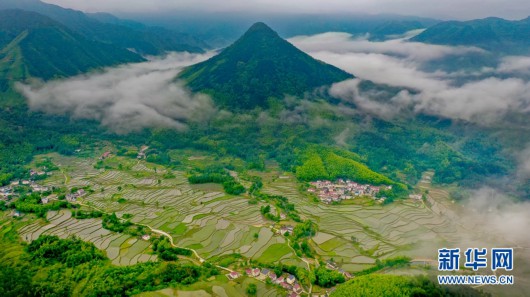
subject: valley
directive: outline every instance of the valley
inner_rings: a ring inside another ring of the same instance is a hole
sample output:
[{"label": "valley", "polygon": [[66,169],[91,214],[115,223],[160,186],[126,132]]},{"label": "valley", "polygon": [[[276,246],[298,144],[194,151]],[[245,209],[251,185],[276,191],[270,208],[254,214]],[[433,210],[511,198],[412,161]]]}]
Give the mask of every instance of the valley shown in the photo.
[{"label": "valley", "polygon": [[[288,236],[282,235],[279,229],[299,224],[287,218],[276,222],[266,219],[259,211],[267,203],[249,204],[249,194],[235,196],[226,194],[216,184],[193,185],[188,183],[185,171],[172,169],[140,159],[110,155],[102,161],[97,153],[83,152],[84,156],[68,157],[56,154],[37,156],[35,160],[49,160],[59,169],[38,184],[51,188],[86,189],[87,194],[79,197],[73,204],[80,206],[78,210],[49,211],[45,219],[36,219],[27,213],[14,225],[22,240],[29,242],[43,235],[56,235],[62,238],[76,236],[104,251],[114,265],[128,265],[157,260],[150,238],[167,235],[176,246],[193,250],[197,254],[188,260],[184,257],[181,261],[195,263],[208,261],[228,270],[244,274],[244,264],[252,260],[258,263],[278,263],[313,269],[319,265],[317,261],[330,262],[352,275],[372,266],[378,261],[399,256],[408,256],[413,264],[418,261],[435,261],[434,246],[458,244],[461,237],[471,233],[455,220],[457,210],[445,190],[433,188],[430,183],[434,172],[425,173],[417,189],[429,193],[425,201],[410,199],[386,205],[377,204],[370,198],[358,197],[345,204],[327,205],[314,201],[292,174],[282,171],[273,163],[266,172],[248,171],[242,176],[258,176],[263,180],[263,193],[285,196],[292,202],[302,218],[313,221],[318,225],[318,232],[309,241],[315,259],[298,256]],[[72,216],[72,212],[95,210],[129,219],[133,224],[146,226],[145,236],[117,233],[105,229],[100,218],[78,219]],[[187,162],[184,166],[199,167],[214,160],[212,156],[199,152],[181,151],[177,154]],[[208,293],[215,287],[209,287]]]},{"label": "valley", "polygon": [[[371,9],[345,1],[322,4],[307,2],[303,12],[290,0],[272,6],[239,1],[222,4],[208,0],[200,5],[183,1],[138,2],[96,1],[28,0],[0,1],[0,297],[60,296],[101,297],[109,296],[272,297],[458,296],[462,297],[525,296],[530,288],[529,236],[525,226],[530,225],[530,57],[528,3],[509,11],[493,3],[466,10],[466,0],[455,6],[441,2],[433,12],[418,10],[418,16],[393,14],[403,8]],[[420,8],[427,4],[413,0]]]}]

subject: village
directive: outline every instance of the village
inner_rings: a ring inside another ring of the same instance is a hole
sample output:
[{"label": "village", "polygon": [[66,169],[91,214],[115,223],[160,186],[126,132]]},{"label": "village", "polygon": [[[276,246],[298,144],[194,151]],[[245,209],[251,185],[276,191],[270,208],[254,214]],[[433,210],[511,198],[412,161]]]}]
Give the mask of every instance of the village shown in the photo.
[{"label": "village", "polygon": [[[263,269],[257,268],[247,268],[245,272],[248,277],[256,278],[258,280],[265,282],[268,280],[272,283],[280,286],[290,292],[292,293],[289,296],[295,297],[296,296],[300,296],[304,291],[294,275],[288,274],[282,275],[278,277],[274,271],[264,268]],[[240,278],[243,275],[238,272],[234,271],[226,275],[228,279],[233,280]]]},{"label": "village", "polygon": [[378,193],[383,189],[387,190],[391,190],[393,186],[376,186],[368,184],[360,184],[349,180],[339,179],[336,182],[326,181],[328,180],[311,182],[307,191],[316,195],[319,199],[321,201],[328,204],[342,202],[340,201],[353,199],[362,196],[370,197],[379,201],[382,202],[387,198],[383,197],[378,197]]},{"label": "village", "polygon": [[[265,268],[247,268],[245,271],[246,276],[253,278],[263,282],[268,282],[280,286],[289,292],[287,296],[292,297],[299,297],[302,293],[307,293],[297,280],[295,276],[287,273],[279,276],[272,270]],[[326,269],[335,270],[341,273],[347,280],[353,278],[353,276],[339,267],[337,263],[333,262],[331,259],[326,262]],[[235,280],[243,276],[242,274],[236,271],[233,271],[225,276],[230,280]],[[324,297],[329,296],[329,293],[333,291],[333,289],[321,294],[313,294],[312,296]]]},{"label": "village", "polygon": [[[299,283],[295,276],[287,273],[279,276],[273,271],[266,268],[247,268],[245,271],[246,276],[256,279],[263,282],[269,282],[276,285],[280,286],[284,289],[288,291],[288,297],[300,297],[302,293],[307,293]],[[225,276],[230,280],[234,280],[243,276],[238,271],[233,271]],[[323,294],[314,294],[311,296],[318,296],[327,297],[328,293],[327,292]]]},{"label": "village", "polygon": [[48,187],[40,185],[35,182],[35,177],[39,177],[45,175],[49,175],[50,173],[41,172],[37,172],[33,170],[30,170],[30,174],[31,178],[29,179],[13,181],[8,185],[0,187],[0,200],[10,201],[13,198],[18,196],[14,189],[18,186],[25,186],[30,188],[32,192],[46,192],[50,190]]},{"label": "village", "polygon": [[[48,176],[52,174],[51,172],[41,172],[33,170],[29,170],[30,178],[13,181],[8,185],[0,187],[0,201],[3,201],[4,205],[8,206],[12,203],[13,199],[21,197],[20,196],[19,186],[27,189],[22,191],[23,192],[28,190],[32,193],[39,193],[43,194],[40,200],[41,204],[45,205],[53,201],[61,199],[57,194],[53,194],[51,188],[46,186],[41,185],[36,182],[44,176]],[[70,193],[64,195],[64,199],[71,203],[77,201],[77,198],[81,197],[87,194],[85,189],[73,189]],[[17,210],[13,210],[12,217],[20,217],[24,214]]]},{"label": "village", "polygon": [[[273,270],[266,268],[249,267],[245,269],[245,273],[243,274],[237,271],[232,271],[225,276],[230,280],[235,280],[245,275],[248,277],[254,278],[262,282],[275,284],[288,291],[288,297],[298,297],[303,294],[307,294],[307,292],[294,275],[287,273],[278,276]],[[343,269],[336,263],[332,259],[325,262],[326,269],[338,271],[345,277],[346,281],[355,277],[351,274]],[[282,225],[278,230],[271,225],[271,228],[277,235],[288,236],[293,233],[294,227],[290,225]],[[327,297],[334,289],[332,289],[321,293],[311,294],[311,296],[320,297]]]}]

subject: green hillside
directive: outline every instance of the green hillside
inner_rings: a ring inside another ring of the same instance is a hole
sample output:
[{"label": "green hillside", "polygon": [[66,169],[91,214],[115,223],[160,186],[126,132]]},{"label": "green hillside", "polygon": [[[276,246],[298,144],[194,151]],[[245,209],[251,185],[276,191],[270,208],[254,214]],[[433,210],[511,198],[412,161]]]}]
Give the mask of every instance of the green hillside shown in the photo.
[{"label": "green hillside", "polygon": [[375,274],[369,275],[361,276],[338,287],[330,296],[335,297],[377,296],[430,296],[459,296],[463,297],[480,296],[490,296],[489,294],[473,289],[467,286],[448,286],[444,287],[423,276],[415,276],[417,277],[394,275]]},{"label": "green hillside", "polygon": [[18,10],[2,10],[0,14],[0,36],[3,36],[0,51],[0,87],[5,91],[8,85],[12,82],[25,79],[31,76],[47,80],[57,77],[65,77],[80,74],[97,68],[116,65],[124,63],[145,61],[142,57],[130,51],[107,44],[91,41],[73,32],[56,22],[44,16],[35,13]]},{"label": "green hillside", "polygon": [[92,17],[80,11],[64,8],[37,0],[4,0],[0,2],[0,9],[20,9],[35,12],[46,16],[56,21],[70,30],[82,36],[87,39],[113,45],[125,49],[133,49],[140,54],[149,55],[158,55],[170,51],[203,52],[208,45],[193,36],[157,27],[139,26],[128,26],[128,22],[113,21],[111,22],[106,19],[99,19],[96,16]]},{"label": "green hillside", "polygon": [[334,180],[340,178],[346,178],[351,179],[357,182],[378,185],[399,185],[400,188],[404,189],[407,187],[395,182],[389,178],[372,170],[366,166],[360,156],[350,152],[341,150],[315,146],[305,150],[300,157],[301,165],[296,168],[296,174],[297,178],[307,181],[322,179]]},{"label": "green hillside", "polygon": [[286,94],[300,96],[318,87],[327,85],[353,77],[353,76],[335,67],[314,59],[284,40],[275,32],[263,23],[256,23],[237,41],[218,55],[204,62],[195,65],[188,68],[180,74],[180,78],[186,80],[190,88],[194,91],[200,91],[211,94],[219,105],[234,109],[251,109],[258,106],[265,107],[269,98],[283,98]]}]

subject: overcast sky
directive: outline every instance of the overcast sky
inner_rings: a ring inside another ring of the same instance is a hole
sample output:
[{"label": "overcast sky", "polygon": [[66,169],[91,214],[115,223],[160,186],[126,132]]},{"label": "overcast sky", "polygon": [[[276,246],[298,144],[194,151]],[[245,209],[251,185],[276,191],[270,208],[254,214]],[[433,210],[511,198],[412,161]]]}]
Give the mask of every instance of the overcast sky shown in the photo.
[{"label": "overcast sky", "polygon": [[394,0],[225,0],[221,1],[216,0],[115,0],[43,0],[45,2],[57,4],[61,6],[77,9],[89,12],[98,12],[102,11],[118,13],[159,12],[166,12],[173,9],[178,10],[190,10],[214,12],[232,12],[236,11],[253,12],[301,12],[306,13],[311,12],[326,13],[341,12],[378,14],[382,13],[390,13],[447,19],[468,19],[495,16],[513,19],[521,19],[530,15],[530,0]]}]

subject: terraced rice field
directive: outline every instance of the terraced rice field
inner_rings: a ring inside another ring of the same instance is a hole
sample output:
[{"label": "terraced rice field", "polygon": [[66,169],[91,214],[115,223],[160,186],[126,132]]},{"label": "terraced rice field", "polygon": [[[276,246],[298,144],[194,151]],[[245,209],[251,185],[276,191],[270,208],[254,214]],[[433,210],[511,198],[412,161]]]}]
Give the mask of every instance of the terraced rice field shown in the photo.
[{"label": "terraced rice field", "polygon": [[47,218],[48,222],[36,221],[19,229],[20,236],[28,242],[38,238],[41,234],[54,235],[64,238],[75,235],[85,241],[91,242],[100,249],[105,251],[107,255],[115,265],[132,265],[141,262],[155,260],[156,256],[149,253],[150,242],[139,240],[128,235],[117,234],[109,231],[102,228],[100,219],[93,219],[79,220],[72,218],[70,210],[62,210],[57,212],[49,212]]},{"label": "terraced rice field", "polygon": [[[261,205],[249,205],[247,197],[225,195],[219,185],[190,185],[183,172],[167,170],[158,165],[132,159],[113,157],[105,161],[106,169],[95,169],[96,159],[53,155],[47,155],[61,169],[41,183],[45,185],[71,188],[89,186],[92,191],[77,201],[106,212],[114,212],[119,216],[129,214],[133,222],[148,225],[172,235],[175,245],[194,249],[205,259],[235,253],[264,262],[278,262],[306,267],[305,263],[295,256],[284,237],[274,234],[269,226],[273,223],[264,219],[259,210]],[[347,271],[357,271],[369,267],[378,259],[402,255],[418,258],[435,259],[437,248],[460,244],[464,238],[470,242],[479,242],[487,236],[477,233],[461,221],[460,208],[456,206],[445,189],[436,188],[431,185],[432,172],[426,173],[417,188],[430,191],[426,201],[401,201],[385,206],[368,203],[331,205],[315,202],[299,190],[299,185],[292,174],[271,170],[267,172],[250,172],[263,178],[265,193],[286,196],[304,219],[310,219],[318,224],[320,230],[310,242],[317,255],[323,260],[331,258]],[[53,234],[64,238],[73,235],[93,243],[107,254],[115,265],[126,265],[156,260],[156,256],[150,253],[150,243],[127,235],[117,234],[102,228],[100,219],[79,220],[72,218],[69,209],[56,212],[49,212],[46,220],[31,220],[24,218],[8,225],[5,211],[0,218],[0,232],[6,232],[11,228],[17,229],[24,240],[31,241],[43,234]],[[245,296],[245,287],[254,280],[243,277],[235,282],[228,282],[224,275],[214,281],[190,287],[190,291],[178,291],[170,289],[142,294],[139,296]],[[277,296],[279,292],[258,282],[258,296]],[[5,252],[3,257],[16,257],[21,251],[14,250]],[[171,178],[164,178],[165,173],[171,173]]]},{"label": "terraced rice field", "polygon": [[[23,250],[13,245],[9,245],[5,246],[0,243],[1,250],[0,253],[0,261],[7,261],[11,262],[18,257],[23,254]],[[17,224],[10,220],[9,217],[8,212],[0,212],[0,235],[4,236],[10,232],[17,229]]]},{"label": "terraced rice field", "polygon": [[[131,215],[133,222],[144,224],[171,234],[178,246],[193,248],[204,258],[236,253],[265,262],[279,261],[285,263],[300,265],[305,264],[294,255],[284,238],[273,233],[269,227],[271,223],[264,220],[259,211],[259,205],[249,205],[246,197],[225,195],[218,187],[208,186],[201,187],[191,186],[183,172],[173,171],[171,178],[164,178],[165,169],[148,162],[116,157],[104,161],[107,166],[116,169],[93,169],[97,160],[58,156],[52,158],[62,171],[49,178],[49,185],[73,187],[89,185],[94,192],[80,199],[83,203],[105,211]],[[313,249],[324,259],[332,258],[343,265],[344,269],[355,271],[374,263],[376,259],[402,255],[425,258],[433,258],[437,247],[460,240],[461,226],[456,223],[457,214],[453,212],[447,193],[431,187],[428,174],[419,186],[432,191],[427,203],[407,201],[394,203],[387,206],[377,205],[328,205],[314,202],[301,192],[293,175],[274,171],[263,173],[252,172],[263,177],[264,192],[286,196],[296,206],[302,217],[318,222],[319,232],[312,240]],[[155,259],[149,252],[148,243],[134,238],[111,233],[101,228],[101,221],[96,219],[79,221],[71,218],[68,212],[50,213],[49,223],[36,222],[23,228],[22,235],[27,240],[31,240],[42,234],[56,234],[64,237],[75,234],[103,249],[116,264],[125,265]]]},{"label": "terraced rice field", "polygon": [[[461,238],[460,234],[465,234],[455,220],[457,216],[453,213],[450,201],[447,193],[443,193],[434,198],[430,197],[430,208],[420,202],[407,201],[394,203],[388,206],[376,205],[371,206],[351,205],[330,205],[314,202],[299,191],[294,178],[270,178],[272,175],[262,175],[265,180],[264,192],[286,196],[291,202],[295,203],[302,216],[318,223],[319,233],[312,239],[313,247],[324,259],[331,258],[342,264],[344,269],[355,271],[364,268],[368,264],[374,263],[376,258],[383,258],[401,255],[407,255],[413,258],[432,258],[436,256],[437,247],[453,242],[458,242]],[[422,186],[431,188],[430,183],[426,182]]]},{"label": "terraced rice field", "polygon": [[[250,258],[265,258],[276,250],[282,251],[280,255],[274,255],[278,260],[303,265],[301,261],[297,259],[284,238],[273,233],[268,226],[271,223],[264,220],[259,211],[259,205],[249,205],[247,197],[237,196],[229,196],[213,187],[194,187],[189,184],[183,172],[173,171],[173,178],[164,178],[163,174],[167,172],[158,166],[155,173],[154,165],[146,162],[116,157],[106,160],[114,169],[93,169],[97,160],[52,155],[53,162],[62,170],[44,182],[49,185],[72,187],[89,186],[94,192],[78,199],[79,202],[107,212],[114,212],[119,216],[126,214],[132,215],[132,222],[148,225],[153,228],[161,230],[171,235],[178,246],[196,249],[201,257],[206,258],[227,254],[238,253]],[[73,219],[67,211],[49,214],[48,222],[37,221],[21,229],[22,238],[29,241],[35,239],[41,234],[54,234],[64,237],[74,234],[85,240],[93,242],[100,248],[106,251],[115,264],[125,265],[152,260],[156,257],[149,254],[149,246],[147,242],[110,232],[101,228],[101,219],[79,220]],[[126,169],[118,170],[119,164]]]}]

